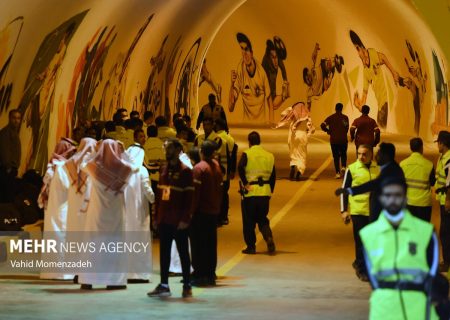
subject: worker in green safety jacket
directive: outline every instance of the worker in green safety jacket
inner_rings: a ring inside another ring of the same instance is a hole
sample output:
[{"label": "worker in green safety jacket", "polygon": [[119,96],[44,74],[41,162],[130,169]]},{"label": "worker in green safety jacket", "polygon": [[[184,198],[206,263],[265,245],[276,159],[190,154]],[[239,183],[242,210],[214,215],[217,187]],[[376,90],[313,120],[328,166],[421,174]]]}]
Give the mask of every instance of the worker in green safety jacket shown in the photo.
[{"label": "worker in green safety jacket", "polygon": [[388,177],[381,182],[381,191],[379,199],[383,209],[378,219],[361,230],[360,235],[363,243],[368,274],[373,290],[370,300],[370,310],[369,319],[373,320],[404,319],[412,320],[439,319],[431,299],[432,283],[437,274],[439,258],[437,237],[433,229],[433,225],[413,216],[406,208],[406,197],[407,185],[404,179],[397,177]]}]

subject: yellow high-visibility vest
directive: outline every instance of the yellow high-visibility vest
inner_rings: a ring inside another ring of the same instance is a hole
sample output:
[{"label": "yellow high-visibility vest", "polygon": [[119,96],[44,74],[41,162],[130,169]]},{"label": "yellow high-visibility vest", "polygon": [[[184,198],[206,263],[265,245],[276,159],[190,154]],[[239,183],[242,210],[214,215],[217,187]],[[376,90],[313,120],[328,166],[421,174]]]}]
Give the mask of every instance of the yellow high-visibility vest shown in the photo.
[{"label": "yellow high-visibility vest", "polygon": [[[369,168],[363,163],[358,160],[350,165],[349,165],[348,169],[352,177],[352,187],[358,186],[377,178],[380,172],[380,168],[375,161],[372,161]],[[359,195],[349,196],[349,203],[350,213],[353,215],[360,215],[369,216],[370,212],[370,193],[365,193]]]},{"label": "yellow high-visibility vest", "polygon": [[432,199],[430,181],[430,175],[433,169],[433,163],[427,159],[421,154],[417,152],[413,152],[408,158],[400,162],[400,166],[404,172],[408,188],[407,191],[407,205],[424,207],[432,205]]},{"label": "yellow high-visibility vest", "polygon": [[[247,157],[247,164],[245,169],[246,179],[250,185],[250,189],[247,194],[243,195],[246,197],[263,196],[271,196],[271,191],[270,184],[268,183],[271,176],[274,165],[274,155],[271,153],[265,150],[260,146],[256,145],[244,151]],[[261,185],[257,184],[259,179],[264,183]]]},{"label": "yellow high-visibility vest", "polygon": [[[445,187],[447,178],[445,172],[445,167],[446,163],[450,160],[450,150],[448,150],[445,154],[440,157],[437,163],[436,170],[436,181],[435,188],[438,189]],[[436,193],[436,198],[440,203],[440,205],[445,205],[446,199],[446,193]]]}]

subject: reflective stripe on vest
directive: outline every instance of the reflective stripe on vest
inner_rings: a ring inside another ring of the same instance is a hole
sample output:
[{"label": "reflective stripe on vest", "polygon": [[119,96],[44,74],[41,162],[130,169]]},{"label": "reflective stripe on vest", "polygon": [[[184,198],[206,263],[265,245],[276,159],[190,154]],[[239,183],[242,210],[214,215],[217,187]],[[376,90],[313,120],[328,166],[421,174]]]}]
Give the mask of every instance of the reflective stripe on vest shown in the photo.
[{"label": "reflective stripe on vest", "polygon": [[[438,189],[445,187],[447,178],[445,172],[445,167],[446,163],[450,160],[450,150],[440,157],[437,163],[436,170],[436,183],[435,188]],[[440,203],[440,205],[445,205],[446,198],[446,194],[438,193],[436,193],[436,198]]]},{"label": "reflective stripe on vest", "polygon": [[[390,319],[426,319],[427,295],[419,289],[424,286],[430,271],[427,259],[427,249],[432,238],[433,226],[426,222],[412,216],[406,209],[405,215],[396,231],[390,224],[382,212],[378,219],[361,230],[360,235],[365,249],[369,275],[374,286],[370,300],[370,314],[369,319],[386,319],[388,309]],[[401,300],[399,296],[399,288],[418,288],[419,290],[402,290]],[[437,319],[435,311],[431,307],[429,319]],[[389,288],[383,284],[387,283],[393,286]],[[407,307],[402,310],[401,303]]]},{"label": "reflective stripe on vest", "polygon": [[[247,164],[245,170],[245,172],[248,183],[253,183],[258,181],[261,177],[263,181],[268,181],[270,179],[274,165],[274,156],[269,152],[265,150],[260,146],[257,146],[253,146],[249,149],[243,152],[247,155]],[[261,186],[256,184],[251,184],[249,192],[244,197],[261,196],[271,196],[271,190],[270,185],[266,183]]]},{"label": "reflective stripe on vest", "polygon": [[431,186],[430,188],[429,178],[433,168],[432,162],[423,157],[421,153],[414,152],[407,158],[399,163],[404,173],[408,187],[407,194],[408,205],[424,207],[433,205],[432,204]]},{"label": "reflective stripe on vest", "polygon": [[[379,175],[380,169],[376,162],[372,161],[369,168],[360,161],[358,160],[350,165],[349,166],[349,170],[352,177],[352,187],[356,187],[374,179]],[[349,196],[349,210],[351,214],[356,215],[360,215],[369,216],[370,212],[370,193],[367,193],[359,195],[353,196]]]}]

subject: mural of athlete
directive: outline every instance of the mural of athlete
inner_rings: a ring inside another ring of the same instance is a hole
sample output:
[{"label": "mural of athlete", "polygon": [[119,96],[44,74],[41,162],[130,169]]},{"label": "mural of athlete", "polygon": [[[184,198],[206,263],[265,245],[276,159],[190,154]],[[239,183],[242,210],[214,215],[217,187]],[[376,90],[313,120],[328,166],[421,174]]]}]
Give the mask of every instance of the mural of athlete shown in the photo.
[{"label": "mural of athlete", "polygon": [[382,66],[385,65],[390,72],[395,83],[395,84],[399,84],[400,79],[399,75],[387,58],[386,55],[372,48],[366,48],[358,35],[352,30],[349,31],[350,38],[363,64],[363,91],[361,97],[356,89],[353,101],[356,108],[361,110],[362,106],[366,104],[369,87],[372,87],[374,93],[378,104],[378,114],[377,119],[378,125],[382,128],[386,128],[388,116],[388,99],[387,86],[384,79]]},{"label": "mural of athlete", "polygon": [[199,87],[205,82],[207,83],[214,92],[216,96],[217,100],[220,105],[221,102],[221,98],[222,88],[220,84],[214,81],[214,80],[211,73],[208,69],[206,63],[206,58],[203,62],[200,73],[200,78]]},{"label": "mural of athlete", "polygon": [[236,38],[241,50],[242,58],[238,65],[237,70],[231,70],[231,86],[229,94],[229,111],[233,113],[239,95],[242,95],[244,120],[251,121],[265,122],[266,118],[266,102],[270,93],[270,89],[267,77],[265,71],[258,61],[254,58],[252,45],[248,37],[242,33],[237,33]]},{"label": "mural of athlete", "polygon": [[320,97],[328,90],[331,85],[335,72],[341,73],[344,62],[343,57],[337,54],[332,58],[321,58],[319,64],[317,64],[317,59],[320,48],[319,44],[317,42],[312,54],[312,66],[309,68],[305,67],[303,70],[303,77],[304,83],[308,86],[307,93],[307,106],[309,110],[311,110],[312,100]]},{"label": "mural of athlete", "polygon": [[[274,122],[274,110],[278,109],[286,99],[290,96],[289,91],[289,84],[286,69],[283,61],[287,58],[287,51],[283,41],[280,37],[276,36],[272,39],[274,40],[268,39],[266,42],[266,50],[262,62],[262,66],[265,70],[270,88],[270,95],[268,96],[269,114],[269,122],[273,124]],[[282,80],[279,79],[279,69],[281,73]],[[282,86],[277,86],[278,82],[282,82]]]}]

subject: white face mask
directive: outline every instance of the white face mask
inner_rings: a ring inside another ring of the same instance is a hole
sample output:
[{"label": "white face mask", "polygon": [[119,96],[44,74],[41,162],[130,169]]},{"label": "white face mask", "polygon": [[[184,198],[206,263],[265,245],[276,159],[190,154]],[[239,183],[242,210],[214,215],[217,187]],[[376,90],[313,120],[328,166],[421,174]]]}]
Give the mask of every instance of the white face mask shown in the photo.
[{"label": "white face mask", "polygon": [[405,214],[404,211],[405,210],[402,210],[398,213],[395,215],[390,214],[390,213],[385,210],[384,209],[383,213],[388,220],[389,221],[392,223],[398,223],[403,219]]}]

